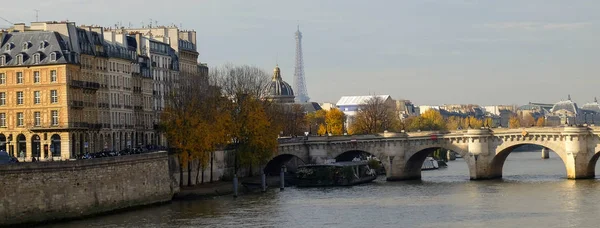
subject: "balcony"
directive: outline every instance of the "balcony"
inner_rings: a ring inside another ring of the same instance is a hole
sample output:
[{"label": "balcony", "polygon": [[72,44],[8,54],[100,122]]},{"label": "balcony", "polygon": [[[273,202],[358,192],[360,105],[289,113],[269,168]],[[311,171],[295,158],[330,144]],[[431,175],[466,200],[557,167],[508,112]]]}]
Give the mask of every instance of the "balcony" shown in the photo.
[{"label": "balcony", "polygon": [[89,123],[85,122],[71,122],[70,125],[71,128],[89,128]]},{"label": "balcony", "polygon": [[69,106],[73,108],[77,108],[79,109],[84,108],[84,103],[83,101],[71,100],[69,105],[71,105]]},{"label": "balcony", "polygon": [[96,105],[92,102],[84,102],[84,106],[87,107],[95,107]]},{"label": "balcony", "polygon": [[75,80],[71,80],[69,84],[70,86],[78,88],[87,89],[96,90],[100,88],[100,83],[84,81]]},{"label": "balcony", "polygon": [[109,108],[109,103],[107,103],[99,102],[98,104],[98,108]]},{"label": "balcony", "polygon": [[134,110],[137,111],[142,111],[143,110],[143,106],[134,106]]},{"label": "balcony", "polygon": [[127,109],[133,109],[133,106],[129,105],[124,105],[124,108]]}]

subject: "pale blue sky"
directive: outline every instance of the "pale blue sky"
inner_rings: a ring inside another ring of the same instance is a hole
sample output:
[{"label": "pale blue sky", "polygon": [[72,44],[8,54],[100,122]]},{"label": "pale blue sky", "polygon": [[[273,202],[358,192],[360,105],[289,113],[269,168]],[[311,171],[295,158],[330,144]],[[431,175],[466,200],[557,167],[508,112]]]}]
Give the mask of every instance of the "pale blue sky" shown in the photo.
[{"label": "pale blue sky", "polygon": [[[284,1],[266,0],[230,0],[182,1],[130,0],[124,1],[30,0],[1,5],[0,16],[15,22],[28,22],[36,20],[34,9],[40,9],[40,20],[68,20],[83,24],[113,25],[119,22],[126,26],[130,23],[135,27],[149,23],[150,18],[163,25],[182,24],[184,29],[195,29],[198,33],[200,60],[214,66],[227,63],[256,65],[270,71],[278,60],[285,80],[293,84],[295,47],[294,34],[298,21],[304,36],[304,57],[308,91],[313,101],[335,102],[343,95],[391,94],[393,98],[407,98],[418,104],[471,103],[482,104],[523,104],[529,101],[542,102],[555,102],[570,95],[581,104],[592,101],[594,96],[599,96],[600,50],[598,39],[600,32],[600,1],[518,0],[487,1],[465,0],[446,1],[420,0],[391,1],[309,0]],[[7,23],[0,21],[0,27],[8,27]]]}]

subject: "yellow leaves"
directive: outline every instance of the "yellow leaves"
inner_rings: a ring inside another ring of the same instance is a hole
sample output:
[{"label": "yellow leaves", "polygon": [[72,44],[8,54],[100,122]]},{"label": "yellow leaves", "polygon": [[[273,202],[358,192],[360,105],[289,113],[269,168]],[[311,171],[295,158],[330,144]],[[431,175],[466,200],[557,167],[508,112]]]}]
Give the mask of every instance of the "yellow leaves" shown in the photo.
[{"label": "yellow leaves", "polygon": [[438,110],[433,109],[429,109],[419,116],[417,117],[408,118],[404,121],[407,128],[406,130],[410,131],[425,130],[443,130],[447,129],[447,122],[443,117]]},{"label": "yellow leaves", "polygon": [[539,117],[536,122],[536,126],[539,127],[544,127],[545,125],[545,121],[544,117]]},{"label": "yellow leaves", "polygon": [[328,130],[328,132],[334,135],[341,135],[345,132],[343,132],[344,125],[345,115],[343,112],[336,108],[333,108],[326,112],[325,116],[325,120],[327,124]]},{"label": "yellow leaves", "polygon": [[520,118],[519,120],[518,116],[514,115],[510,117],[509,122],[509,128],[517,128],[521,127]]}]

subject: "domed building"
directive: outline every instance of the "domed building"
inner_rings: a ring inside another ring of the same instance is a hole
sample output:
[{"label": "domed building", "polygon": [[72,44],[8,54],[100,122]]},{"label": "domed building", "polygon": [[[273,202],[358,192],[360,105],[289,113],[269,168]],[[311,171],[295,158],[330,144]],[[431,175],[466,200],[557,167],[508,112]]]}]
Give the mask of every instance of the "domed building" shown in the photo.
[{"label": "domed building", "polygon": [[594,98],[594,102],[585,104],[581,107],[581,115],[583,115],[583,119],[584,123],[588,124],[589,123],[593,124],[597,123],[600,113],[600,105],[597,100],[598,99]]},{"label": "domed building", "polygon": [[569,95],[567,100],[563,100],[556,103],[554,105],[550,111],[550,113],[547,118],[547,125],[552,126],[563,125],[567,125],[577,124],[577,119],[581,117],[580,113],[581,111],[578,107],[576,103],[572,101],[570,95]]},{"label": "domed building", "polygon": [[280,69],[277,65],[274,69],[273,78],[272,76],[272,81],[268,83],[264,91],[264,98],[270,101],[277,103],[294,103],[294,98],[295,98],[293,90],[291,86],[286,82],[282,80]]}]

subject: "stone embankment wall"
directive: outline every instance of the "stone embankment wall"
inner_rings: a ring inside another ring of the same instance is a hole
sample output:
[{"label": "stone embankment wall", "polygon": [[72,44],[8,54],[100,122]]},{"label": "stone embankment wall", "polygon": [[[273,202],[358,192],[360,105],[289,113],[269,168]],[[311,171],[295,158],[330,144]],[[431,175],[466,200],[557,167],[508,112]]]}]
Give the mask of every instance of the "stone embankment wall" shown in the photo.
[{"label": "stone embankment wall", "polygon": [[74,218],[131,207],[170,201],[175,192],[180,191],[170,173],[168,157],[166,151],[146,154],[134,155],[75,161],[24,163],[5,165],[0,165],[0,220],[0,226],[13,224],[32,223],[62,219]]}]

